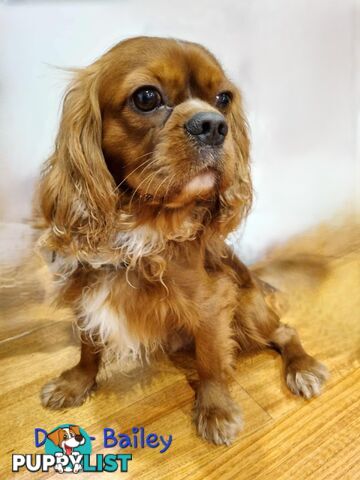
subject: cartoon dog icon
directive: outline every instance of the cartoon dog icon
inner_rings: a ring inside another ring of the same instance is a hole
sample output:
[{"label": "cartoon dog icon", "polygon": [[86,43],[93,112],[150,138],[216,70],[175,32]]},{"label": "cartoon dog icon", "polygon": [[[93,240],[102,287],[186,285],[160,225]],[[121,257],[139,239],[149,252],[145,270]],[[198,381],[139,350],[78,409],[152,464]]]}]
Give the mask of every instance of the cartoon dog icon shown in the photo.
[{"label": "cartoon dog icon", "polygon": [[[57,446],[61,448],[63,453],[56,453],[55,455],[58,457],[65,455],[69,456],[71,455],[75,457],[80,453],[72,450],[77,447],[84,444],[86,440],[82,434],[81,434],[79,426],[75,425],[70,425],[67,427],[59,428],[48,434],[48,438]],[[64,471],[62,463],[56,463],[55,469],[60,473],[72,471],[74,473],[78,473],[82,468],[81,464],[79,463],[74,464],[73,468],[66,467]]]}]

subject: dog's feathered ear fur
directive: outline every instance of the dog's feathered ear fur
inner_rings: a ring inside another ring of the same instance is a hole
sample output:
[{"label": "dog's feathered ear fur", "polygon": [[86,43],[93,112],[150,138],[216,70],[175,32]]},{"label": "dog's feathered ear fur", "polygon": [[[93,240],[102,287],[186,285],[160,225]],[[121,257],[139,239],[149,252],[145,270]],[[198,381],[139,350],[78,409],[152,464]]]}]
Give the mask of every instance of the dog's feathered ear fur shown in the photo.
[{"label": "dog's feathered ear fur", "polygon": [[61,436],[62,430],[63,429],[59,428],[54,431],[48,434],[47,437],[48,438],[56,445],[59,446],[61,442]]},{"label": "dog's feathered ear fur", "polygon": [[80,430],[79,426],[75,425],[71,425],[70,424],[69,429],[75,433],[75,435],[80,435],[81,433],[80,434]]},{"label": "dog's feathered ear fur", "polygon": [[252,185],[250,171],[249,144],[250,146],[247,122],[243,110],[240,94],[237,93],[235,100],[236,107],[230,115],[231,133],[234,138],[235,159],[236,158],[234,177],[230,187],[221,194],[219,200],[219,209],[218,214],[214,218],[217,230],[222,234],[225,235],[237,228],[240,222],[247,216],[252,204]]},{"label": "dog's feathered ear fur", "polygon": [[88,243],[102,237],[111,223],[112,214],[116,208],[116,197],[114,181],[106,166],[101,147],[102,123],[98,95],[99,76],[96,62],[88,68],[78,71],[64,99],[61,121],[54,152],[45,165],[39,188],[39,193],[41,209],[46,221],[52,226],[54,232],[65,237],[86,235]]}]

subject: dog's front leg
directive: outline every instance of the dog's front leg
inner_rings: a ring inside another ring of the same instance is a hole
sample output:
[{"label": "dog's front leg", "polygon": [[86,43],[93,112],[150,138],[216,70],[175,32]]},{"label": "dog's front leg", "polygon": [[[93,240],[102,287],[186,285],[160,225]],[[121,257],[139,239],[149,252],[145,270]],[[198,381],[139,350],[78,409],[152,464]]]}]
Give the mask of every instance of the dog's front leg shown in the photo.
[{"label": "dog's front leg", "polygon": [[194,333],[195,340],[197,367],[199,378],[199,383],[196,395],[195,410],[195,421],[198,432],[203,438],[216,444],[231,444],[242,427],[241,413],[239,408],[230,397],[228,386],[228,375],[231,369],[234,347],[234,343],[231,337],[231,330],[230,325],[231,317],[225,307],[225,310],[202,322]]},{"label": "dog's front leg", "polygon": [[82,335],[81,338],[81,355],[79,363],[72,368],[63,372],[59,377],[52,380],[43,386],[41,393],[41,403],[46,407],[56,409],[72,407],[81,405],[89,396],[96,386],[96,378],[98,371],[101,358],[101,351],[99,346],[94,344],[88,339]]}]

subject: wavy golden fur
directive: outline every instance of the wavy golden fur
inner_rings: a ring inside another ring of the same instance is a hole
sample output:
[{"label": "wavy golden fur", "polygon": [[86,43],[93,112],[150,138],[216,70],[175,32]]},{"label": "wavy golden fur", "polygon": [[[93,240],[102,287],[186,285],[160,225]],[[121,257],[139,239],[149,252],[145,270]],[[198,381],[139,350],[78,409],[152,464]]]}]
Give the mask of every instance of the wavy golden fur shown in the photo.
[{"label": "wavy golden fur", "polygon": [[225,238],[245,217],[251,205],[252,195],[249,161],[249,139],[239,91],[227,78],[218,61],[201,45],[177,40],[140,37],[121,42],[90,66],[77,72],[64,101],[63,112],[54,152],[44,167],[39,189],[40,210],[44,220],[44,231],[39,241],[39,247],[54,274],[55,294],[58,302],[72,307],[76,313],[82,338],[81,363],[46,385],[42,391],[42,404],[55,408],[82,404],[94,387],[100,361],[105,350],[113,352],[122,362],[147,356],[158,348],[178,348],[186,344],[194,345],[199,378],[195,407],[195,422],[200,435],[217,444],[232,442],[241,427],[240,411],[230,397],[227,385],[235,351],[275,346],[283,355],[289,388],[295,393],[309,397],[318,393],[326,375],[326,368],[305,353],[294,329],[280,323],[274,289],[251,274],[225,243]]}]

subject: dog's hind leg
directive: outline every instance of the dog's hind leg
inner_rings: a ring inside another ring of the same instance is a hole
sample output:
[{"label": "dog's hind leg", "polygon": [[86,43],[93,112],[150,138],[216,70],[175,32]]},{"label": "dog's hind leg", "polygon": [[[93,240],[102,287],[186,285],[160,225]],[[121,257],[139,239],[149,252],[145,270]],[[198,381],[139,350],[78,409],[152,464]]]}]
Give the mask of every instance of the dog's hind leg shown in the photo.
[{"label": "dog's hind leg", "polygon": [[235,317],[235,333],[240,351],[245,351],[261,349],[268,347],[273,348],[281,354],[284,366],[285,380],[292,393],[309,399],[320,394],[322,385],[328,377],[328,373],[326,367],[306,352],[303,347],[296,329],[281,322],[278,315],[268,306],[267,302],[262,300],[260,295],[255,292],[253,296],[254,302],[249,302],[250,292],[246,291],[246,301],[241,306]]},{"label": "dog's hind leg", "polygon": [[227,260],[236,274],[236,278],[239,290],[239,300],[235,314],[234,329],[235,335],[240,351],[245,351],[261,349],[268,347],[273,348],[281,354],[284,365],[285,379],[288,387],[294,394],[309,398],[320,394],[321,388],[328,376],[328,372],[325,366],[307,353],[302,346],[298,333],[295,329],[281,322],[280,318],[284,312],[282,295],[273,287],[254,276],[236,257],[232,256],[231,260]]},{"label": "dog's hind leg", "polygon": [[327,368],[313,357],[306,353],[302,345],[297,331],[293,328],[285,324],[281,323],[273,332],[270,338],[270,345],[281,353],[284,364],[285,378],[287,385],[294,394],[302,396],[308,399],[314,396],[318,396],[321,392],[321,387],[328,377],[328,372]]},{"label": "dog's hind leg", "polygon": [[53,379],[42,387],[40,396],[42,405],[49,408],[56,409],[80,406],[89,397],[91,393],[96,387],[96,378],[98,371],[101,358],[101,352],[98,347],[82,336],[81,351],[81,356],[78,364],[72,368],[63,372],[58,378]]}]

